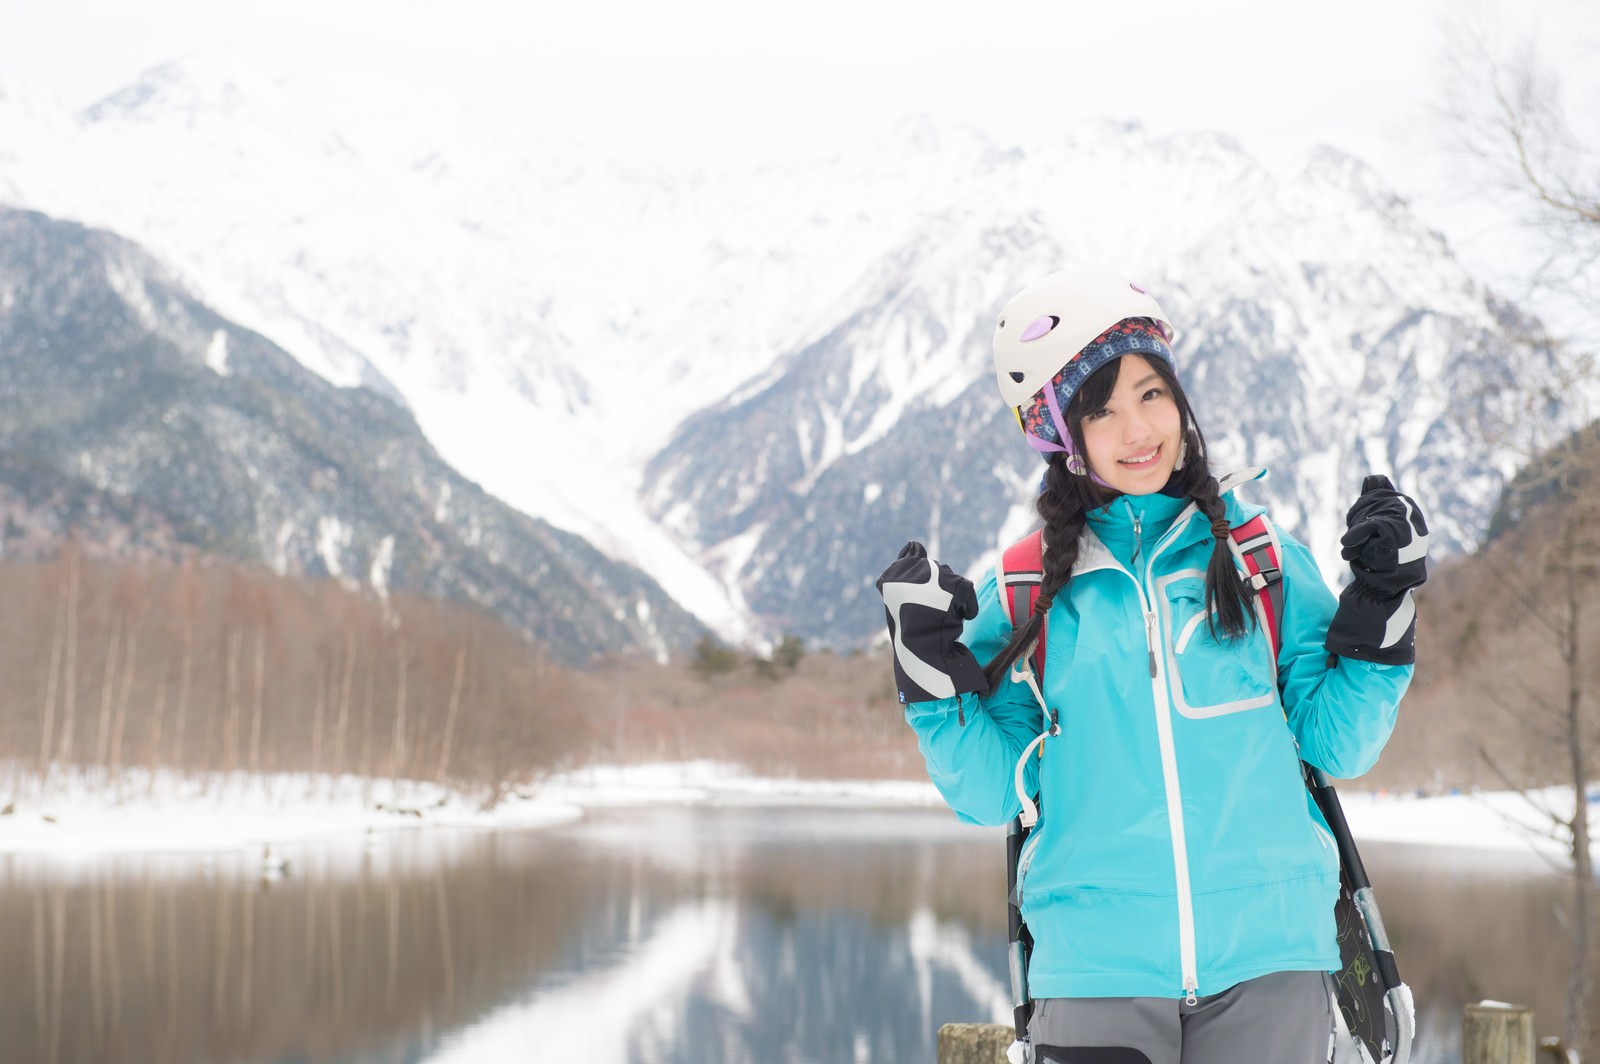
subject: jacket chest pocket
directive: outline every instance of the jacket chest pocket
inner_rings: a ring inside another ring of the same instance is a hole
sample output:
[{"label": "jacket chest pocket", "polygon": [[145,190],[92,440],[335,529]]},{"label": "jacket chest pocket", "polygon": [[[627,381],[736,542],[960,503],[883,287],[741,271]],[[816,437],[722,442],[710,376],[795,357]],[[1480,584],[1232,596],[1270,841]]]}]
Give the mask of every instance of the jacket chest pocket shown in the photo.
[{"label": "jacket chest pocket", "polygon": [[1212,633],[1211,616],[1206,610],[1204,572],[1196,569],[1177,572],[1157,580],[1157,604],[1161,614],[1161,648],[1176,708],[1186,717],[1204,718],[1262,708],[1277,703],[1275,666],[1266,634],[1253,627],[1237,640],[1228,640]]}]

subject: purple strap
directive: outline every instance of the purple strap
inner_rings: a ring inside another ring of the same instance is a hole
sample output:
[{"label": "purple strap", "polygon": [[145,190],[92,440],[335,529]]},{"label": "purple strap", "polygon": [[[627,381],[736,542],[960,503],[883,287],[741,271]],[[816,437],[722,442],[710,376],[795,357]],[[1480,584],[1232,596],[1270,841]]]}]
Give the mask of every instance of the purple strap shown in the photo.
[{"label": "purple strap", "polygon": [[1062,444],[1058,449],[1067,453],[1072,453],[1071,436],[1066,427],[1052,380],[1044,389],[1046,401],[1054,425],[1058,433],[1058,437]]}]

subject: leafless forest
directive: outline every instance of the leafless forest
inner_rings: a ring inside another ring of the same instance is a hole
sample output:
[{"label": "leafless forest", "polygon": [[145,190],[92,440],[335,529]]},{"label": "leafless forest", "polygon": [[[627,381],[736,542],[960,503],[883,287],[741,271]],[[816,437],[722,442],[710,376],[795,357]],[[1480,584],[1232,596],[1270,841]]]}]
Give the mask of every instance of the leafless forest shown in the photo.
[{"label": "leafless forest", "polygon": [[9,681],[0,690],[0,754],[21,770],[47,776],[54,766],[90,766],[116,781],[149,767],[210,774],[235,772],[308,772],[431,780],[492,793],[570,756],[583,747],[569,676],[488,615],[402,595],[383,601],[328,581],[308,583],[225,562],[98,562],[71,545],[50,561],[0,563],[6,593],[0,603],[0,665]]},{"label": "leafless forest", "polygon": [[878,654],[840,655],[827,652],[796,653],[787,660],[722,650],[708,664],[703,655],[681,664],[605,661],[573,678],[581,691],[590,728],[590,758],[610,763],[709,758],[741,764],[758,774],[812,778],[885,778],[926,779],[923,763],[894,692],[888,659]]},{"label": "leafless forest", "polygon": [[493,798],[550,771],[593,760],[624,762],[711,757],[747,764],[753,771],[810,776],[914,776],[921,770],[913,739],[900,720],[884,661],[806,652],[793,642],[778,660],[716,647],[710,659],[670,664],[604,659],[581,672],[561,667],[488,614],[402,594],[384,600],[333,581],[304,581],[217,560],[172,563],[97,560],[71,545],[46,562],[0,562],[6,593],[0,601],[0,666],[10,681],[0,689],[0,753],[22,777],[44,781],[63,765],[90,769],[116,785],[139,786],[150,769],[172,769],[210,777],[235,772],[303,772],[436,781]]}]

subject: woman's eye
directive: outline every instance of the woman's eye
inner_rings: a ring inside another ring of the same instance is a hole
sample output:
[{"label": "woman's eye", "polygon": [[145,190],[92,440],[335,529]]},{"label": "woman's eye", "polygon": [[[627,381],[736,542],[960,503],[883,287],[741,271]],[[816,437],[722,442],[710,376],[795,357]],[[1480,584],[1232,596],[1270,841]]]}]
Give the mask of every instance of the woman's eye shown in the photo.
[{"label": "woman's eye", "polygon": [[1163,389],[1158,387],[1147,390],[1142,397],[1146,401],[1150,401],[1164,394]]},{"label": "woman's eye", "polygon": [[1104,408],[1090,413],[1085,416],[1085,420],[1098,420],[1110,414],[1109,409]]}]

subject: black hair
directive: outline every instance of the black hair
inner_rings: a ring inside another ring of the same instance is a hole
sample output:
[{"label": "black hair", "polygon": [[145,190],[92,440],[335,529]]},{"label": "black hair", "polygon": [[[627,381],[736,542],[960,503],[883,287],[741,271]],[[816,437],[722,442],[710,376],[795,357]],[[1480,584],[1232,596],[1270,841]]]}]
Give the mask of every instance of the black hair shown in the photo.
[{"label": "black hair", "polygon": [[[1013,663],[1034,645],[1052,601],[1070,579],[1089,512],[1113,500],[1120,493],[1099,486],[1090,477],[1069,473],[1064,453],[1049,455],[1045,482],[1035,506],[1044,523],[1043,572],[1040,593],[1028,620],[1016,627],[1011,638],[983,668],[991,689],[996,689]],[[1190,404],[1170,365],[1163,358],[1151,357],[1146,360],[1169,390],[1180,411],[1180,431],[1188,447],[1182,468],[1175,470],[1165,492],[1191,499],[1215,527],[1226,527],[1225,507],[1219,483],[1210,470],[1204,439]],[[1221,536],[1215,539],[1205,578],[1207,625],[1214,639],[1238,639],[1253,627],[1255,620],[1248,593],[1237,571],[1229,539]],[[1087,455],[1080,425],[1085,415],[1104,408],[1112,395],[1123,358],[1116,359],[1094,372],[1080,387],[1062,413],[1076,454]]]}]

